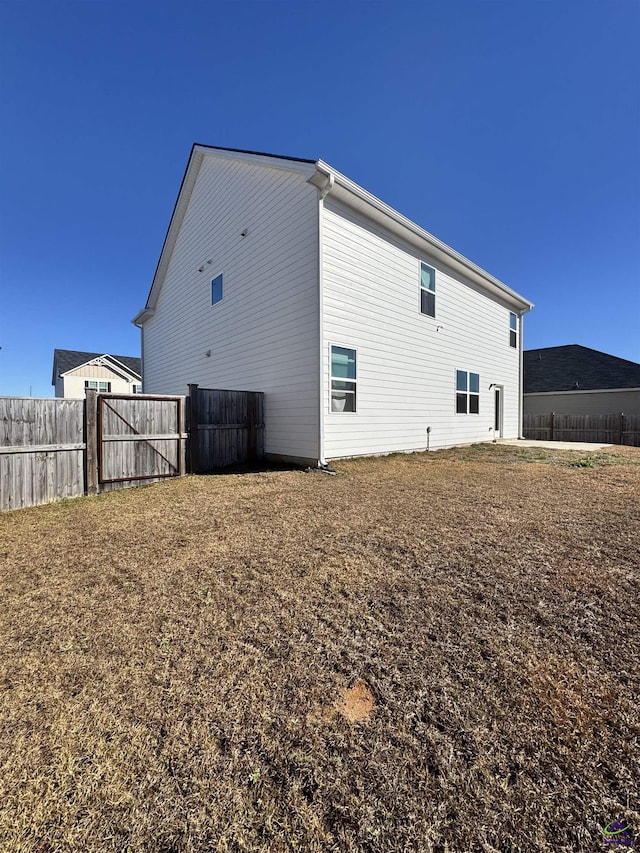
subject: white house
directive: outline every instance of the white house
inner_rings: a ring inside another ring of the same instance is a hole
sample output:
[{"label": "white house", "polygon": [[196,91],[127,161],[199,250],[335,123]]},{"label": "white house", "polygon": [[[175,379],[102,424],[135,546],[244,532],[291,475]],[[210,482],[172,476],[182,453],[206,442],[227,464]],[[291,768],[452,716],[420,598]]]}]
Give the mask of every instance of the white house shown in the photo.
[{"label": "white house", "polygon": [[141,393],[142,389],[141,361],[139,357],[124,356],[58,349],[54,349],[52,383],[55,387],[55,397],[83,398],[87,389],[93,389],[105,393],[119,393],[126,394]]},{"label": "white house", "polygon": [[522,318],[533,304],[325,163],[194,144],[145,307],[132,321],[141,327],[145,393],[186,393],[189,382],[208,387],[265,392],[265,446],[268,456],[321,464],[333,458],[442,447],[521,435],[522,363]]}]

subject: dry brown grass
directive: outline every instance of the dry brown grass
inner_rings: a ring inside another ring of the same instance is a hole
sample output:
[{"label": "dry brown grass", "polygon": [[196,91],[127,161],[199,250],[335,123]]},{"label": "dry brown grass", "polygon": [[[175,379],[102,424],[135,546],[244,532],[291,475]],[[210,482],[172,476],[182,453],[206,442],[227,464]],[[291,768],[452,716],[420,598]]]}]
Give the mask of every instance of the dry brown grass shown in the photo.
[{"label": "dry brown grass", "polygon": [[[291,471],[192,478],[0,516],[1,599],[0,604],[0,849],[8,851],[181,851],[380,851],[591,851],[604,848],[601,826],[622,816],[640,831],[639,673],[640,449],[581,454],[482,446],[460,450],[339,463],[337,476]],[[362,699],[370,691],[365,719],[351,723],[341,710],[349,695]]]}]

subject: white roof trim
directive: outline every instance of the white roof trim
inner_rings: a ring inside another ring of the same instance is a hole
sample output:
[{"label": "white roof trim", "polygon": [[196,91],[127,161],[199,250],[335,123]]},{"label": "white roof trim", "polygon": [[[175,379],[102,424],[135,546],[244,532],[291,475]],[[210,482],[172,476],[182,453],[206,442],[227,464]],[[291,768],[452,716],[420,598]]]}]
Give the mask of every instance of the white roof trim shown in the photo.
[{"label": "white roof trim", "polygon": [[63,373],[57,374],[62,378],[80,369],[89,365],[93,365],[102,366],[104,361],[110,362],[107,367],[116,373],[124,374],[125,378],[133,377],[141,380],[141,375],[125,366],[124,364],[108,354],[104,354],[101,356],[95,357],[70,369]]},{"label": "white roof trim", "polygon": [[240,160],[250,163],[304,174],[312,185],[322,188],[329,181],[331,185],[328,191],[338,198],[342,195],[346,203],[356,200],[367,209],[363,212],[371,218],[381,220],[389,228],[433,257],[465,275],[484,289],[502,298],[522,313],[526,313],[533,308],[533,304],[456,251],[323,161],[310,162],[277,157],[271,155],[214,148],[195,144],[192,148],[165,238],[145,307],[132,319],[132,323],[139,326],[152,316],[169,263],[204,157]]},{"label": "white roof trim", "polygon": [[156,305],[159,292],[167,272],[169,261],[193,191],[204,156],[245,161],[245,162],[270,168],[301,173],[308,178],[314,173],[315,163],[298,160],[291,160],[270,155],[221,149],[195,144],[192,149],[175,205],[145,307],[130,321],[135,325],[142,325],[151,315]]},{"label": "white roof trim", "polygon": [[535,306],[516,292],[449,246],[385,203],[323,161],[318,160],[316,173],[309,181],[316,186],[323,186],[333,175],[333,188],[328,190],[328,194],[333,194],[340,198],[340,193],[336,188],[341,188],[346,195],[359,200],[369,209],[376,212],[389,222],[395,223],[406,240],[421,247],[432,255],[465,274],[482,287],[500,295],[509,302],[517,306],[524,314]]}]

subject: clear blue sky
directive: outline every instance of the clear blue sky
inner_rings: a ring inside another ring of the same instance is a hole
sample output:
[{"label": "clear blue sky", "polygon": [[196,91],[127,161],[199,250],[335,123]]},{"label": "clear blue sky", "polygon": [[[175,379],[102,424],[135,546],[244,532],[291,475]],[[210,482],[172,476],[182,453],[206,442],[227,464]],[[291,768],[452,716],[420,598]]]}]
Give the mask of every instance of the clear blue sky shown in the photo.
[{"label": "clear blue sky", "polygon": [[144,304],[192,142],[323,158],[537,304],[525,323],[525,347],[580,343],[640,362],[640,3],[636,0],[521,2],[258,2],[46,2],[0,1],[0,394],[49,396],[54,347],[138,355],[140,334],[129,321]]}]

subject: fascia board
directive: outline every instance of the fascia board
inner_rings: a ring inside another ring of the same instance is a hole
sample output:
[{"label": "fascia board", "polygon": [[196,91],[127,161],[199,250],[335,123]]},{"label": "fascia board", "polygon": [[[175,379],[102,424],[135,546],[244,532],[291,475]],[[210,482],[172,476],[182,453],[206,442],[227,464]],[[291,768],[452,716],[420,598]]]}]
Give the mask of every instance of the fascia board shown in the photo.
[{"label": "fascia board", "polygon": [[174,207],[145,307],[133,320],[133,324],[144,323],[148,315],[144,315],[145,309],[152,309],[156,307],[159,292],[167,272],[169,261],[193,191],[201,165],[205,157],[239,161],[288,172],[297,172],[307,179],[315,172],[315,163],[282,159],[273,156],[213,148],[194,143]]},{"label": "fascia board", "polygon": [[131,321],[135,326],[141,326],[144,322],[155,314],[155,310],[152,308],[142,308],[135,316]]},{"label": "fascia board", "polygon": [[195,144],[192,150],[203,157],[207,156],[221,159],[239,161],[285,171],[299,173],[303,175],[308,179],[315,173],[317,165],[313,162],[290,158],[280,158],[274,155],[264,154],[226,149],[221,149],[204,145]]},{"label": "fascia board", "polygon": [[60,377],[65,377],[89,365],[96,365],[100,366],[100,362],[105,361],[109,362],[108,367],[125,378],[133,377],[134,378],[141,378],[141,376],[134,371],[129,370],[126,366],[109,355],[106,354],[89,360],[72,368],[65,372],[60,374]]},{"label": "fascia board", "polygon": [[[370,218],[385,223],[387,228],[423,250],[425,249],[436,258],[459,270],[485,289],[511,303],[523,313],[527,313],[534,307],[532,303],[449,246],[385,203],[320,159],[316,164],[317,168],[316,176],[312,176],[310,182],[317,186],[323,183],[330,175],[334,176],[335,186],[343,189],[346,195],[341,198],[349,203],[348,198],[356,198],[364,204]],[[334,189],[331,193],[340,198],[339,192]],[[372,216],[372,211],[378,212],[380,218]],[[389,227],[389,223],[394,223],[398,228]]]},{"label": "fascia board", "polygon": [[105,354],[102,358],[107,360],[110,362],[126,377],[141,379],[141,375],[131,369],[111,355]]},{"label": "fascia board", "polygon": [[196,150],[197,146],[193,145],[174,207],[149,293],[145,308],[155,308],[160,288],[167,271],[170,257],[175,245],[195,183],[203,157],[202,152]]}]

